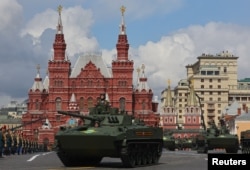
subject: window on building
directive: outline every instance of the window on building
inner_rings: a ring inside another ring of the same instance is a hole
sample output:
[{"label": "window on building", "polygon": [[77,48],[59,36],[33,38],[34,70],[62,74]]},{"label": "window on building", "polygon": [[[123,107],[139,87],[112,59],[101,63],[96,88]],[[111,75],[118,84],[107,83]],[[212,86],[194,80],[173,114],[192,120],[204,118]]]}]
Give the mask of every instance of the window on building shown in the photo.
[{"label": "window on building", "polygon": [[221,98],[219,96],[218,101],[221,101]]},{"label": "window on building", "polygon": [[221,79],[218,79],[218,83],[222,82],[221,81]]},{"label": "window on building", "polygon": [[73,80],[72,84],[72,88],[75,88],[76,86],[76,84]]},{"label": "window on building", "polygon": [[61,106],[62,108],[62,103],[61,98],[56,98],[56,103],[55,101],[56,105],[56,108],[57,112],[58,110],[62,110]]},{"label": "window on building", "polygon": [[227,67],[223,67],[225,68],[223,70],[225,74],[227,71]]},{"label": "window on building", "polygon": [[212,89],[214,87],[211,85],[209,85],[209,88]]},{"label": "window on building", "polygon": [[182,99],[179,99],[179,102],[182,102]]},{"label": "window on building", "polygon": [[211,97],[210,96],[209,101],[213,101],[213,98]]},{"label": "window on building", "polygon": [[204,79],[201,79],[201,82],[204,82]]},{"label": "window on building", "polygon": [[211,79],[209,79],[209,82],[213,82],[213,80]]},{"label": "window on building", "polygon": [[89,80],[88,82],[88,86],[92,86],[93,84],[92,80]]},{"label": "window on building", "polygon": [[93,98],[89,97],[87,101],[88,101],[88,108],[94,107],[93,106]]},{"label": "window on building", "polygon": [[61,119],[60,120],[61,116],[59,115],[56,116],[56,120],[58,123]]},{"label": "window on building", "polygon": [[210,95],[213,95],[213,92],[209,92]]},{"label": "window on building", "polygon": [[125,110],[125,105],[126,101],[125,103],[125,98],[120,98],[119,102],[120,104],[120,109],[121,111],[125,111],[126,109]]},{"label": "window on building", "polygon": [[206,71],[201,71],[201,75],[206,75]]},{"label": "window on building", "polygon": [[179,93],[179,96],[182,96],[182,93]]},{"label": "window on building", "polygon": [[218,104],[218,108],[221,108],[221,104]]},{"label": "window on building", "polygon": [[201,95],[204,95],[204,92],[202,90]]},{"label": "window on building", "polygon": [[218,92],[218,95],[221,95],[221,92]]},{"label": "window on building", "polygon": [[213,75],[213,71],[207,71],[207,75]]},{"label": "window on building", "polygon": [[165,122],[168,122],[168,118],[165,118]]},{"label": "window on building", "polygon": [[38,110],[40,110],[40,103],[37,98],[35,104],[35,109]]},{"label": "window on building", "polygon": [[142,106],[141,104],[142,108],[143,112],[146,108],[146,103],[144,99],[142,102]]},{"label": "window on building", "polygon": [[218,89],[221,89],[221,85],[218,85]]},{"label": "window on building", "polygon": [[84,100],[82,96],[80,99],[79,106],[79,110],[82,111],[84,110]]},{"label": "window on building", "polygon": [[204,89],[204,85],[201,85],[201,88]]}]

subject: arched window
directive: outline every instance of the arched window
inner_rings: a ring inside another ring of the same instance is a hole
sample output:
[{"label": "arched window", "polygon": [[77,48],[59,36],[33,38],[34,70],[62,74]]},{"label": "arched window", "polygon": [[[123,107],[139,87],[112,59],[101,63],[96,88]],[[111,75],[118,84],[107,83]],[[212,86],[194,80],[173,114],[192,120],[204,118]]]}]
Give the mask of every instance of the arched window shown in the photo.
[{"label": "arched window", "polygon": [[62,101],[61,98],[56,98],[56,110],[61,110],[62,108],[61,109],[62,105]]},{"label": "arched window", "polygon": [[82,96],[80,99],[79,107],[80,111],[83,111],[84,107],[84,100]]},{"label": "arched window", "polygon": [[119,102],[120,104],[120,109],[121,111],[125,111],[126,110],[125,107],[125,98],[120,98]]},{"label": "arched window", "polygon": [[142,110],[144,111],[146,108],[146,104],[144,99],[142,102]]},{"label": "arched window", "polygon": [[93,106],[93,98],[89,97],[88,100],[88,108],[94,107]]},{"label": "arched window", "polygon": [[37,98],[35,104],[35,109],[38,110],[40,109],[40,104]]},{"label": "arched window", "polygon": [[193,117],[193,123],[196,123],[196,119],[197,118]]}]

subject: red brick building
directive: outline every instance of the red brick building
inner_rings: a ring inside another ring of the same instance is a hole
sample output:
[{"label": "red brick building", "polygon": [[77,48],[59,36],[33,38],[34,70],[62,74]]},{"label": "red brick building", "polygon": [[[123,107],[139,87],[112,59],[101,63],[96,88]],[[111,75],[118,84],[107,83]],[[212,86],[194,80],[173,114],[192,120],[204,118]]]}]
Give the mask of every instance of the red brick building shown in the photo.
[{"label": "red brick building", "polygon": [[[129,59],[129,47],[124,20],[125,7],[121,7],[122,14],[122,18],[118,40],[116,45],[117,53],[116,59],[112,61],[112,67],[108,68],[105,64],[101,55],[95,54],[91,54],[80,56],[73,67],[71,67],[71,62],[65,54],[67,46],[64,39],[63,26],[61,18],[61,10],[59,7],[59,17],[53,46],[54,52],[53,58],[48,61],[48,73],[44,80],[40,77],[39,68],[33,85],[28,94],[28,109],[27,113],[23,115],[22,121],[25,123],[43,116],[46,118],[41,122],[25,126],[24,135],[30,138],[36,137],[39,143],[52,144],[54,141],[54,135],[60,126],[66,123],[68,117],[57,113],[57,110],[79,110],[81,114],[88,115],[88,108],[94,106],[98,100],[101,93],[105,93],[112,107],[117,107],[121,110],[126,110],[129,114],[146,119],[145,120],[147,124],[154,125],[158,124],[159,116],[157,113],[158,102],[153,102],[153,91],[149,88],[145,74],[145,66],[138,70],[138,79],[135,86],[133,83],[133,78],[134,64],[133,60]],[[46,119],[46,127],[44,125]]]},{"label": "red brick building", "polygon": [[185,113],[183,114],[184,118],[184,122],[182,124],[178,124],[178,119],[177,121],[178,115],[175,105],[170,86],[170,81],[168,85],[164,92],[165,96],[164,95],[164,100],[160,117],[160,125],[164,130],[165,131],[172,131],[175,138],[179,137],[182,138],[189,137],[197,135],[202,128],[201,109],[200,105],[195,94],[195,93],[192,82],[190,85],[189,93],[188,94],[187,103],[185,107]]}]

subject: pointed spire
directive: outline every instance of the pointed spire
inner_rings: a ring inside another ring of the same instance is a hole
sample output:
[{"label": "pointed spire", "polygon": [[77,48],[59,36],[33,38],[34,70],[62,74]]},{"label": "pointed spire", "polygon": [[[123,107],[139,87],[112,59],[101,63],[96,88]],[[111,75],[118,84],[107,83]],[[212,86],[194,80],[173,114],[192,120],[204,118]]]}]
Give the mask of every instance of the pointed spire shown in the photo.
[{"label": "pointed spire", "polygon": [[141,68],[142,70],[142,74],[141,78],[145,78],[145,70],[144,72],[145,68],[145,65],[143,63]]},{"label": "pointed spire", "polygon": [[49,80],[48,71],[47,69],[45,80],[44,78],[43,84],[44,88],[48,91],[49,87]]},{"label": "pointed spire", "polygon": [[36,68],[37,68],[37,74],[35,79],[33,80],[35,80],[31,89],[34,91],[39,90],[42,92],[44,88],[42,81],[42,78],[40,78],[40,65],[38,64]]},{"label": "pointed spire", "polygon": [[78,110],[79,109],[78,105],[76,101],[76,98],[74,93],[72,93],[70,100],[68,109],[71,110]]},{"label": "pointed spire", "polygon": [[139,76],[136,89],[140,91],[142,90],[146,90],[147,91],[151,90],[148,85],[146,76],[145,75],[145,66],[143,63],[141,67],[142,72],[140,75],[140,69],[137,69],[138,73],[138,78]]},{"label": "pointed spire", "polygon": [[40,78],[40,65],[38,64],[36,68],[37,68],[37,73],[36,78]]},{"label": "pointed spire", "polygon": [[57,10],[59,14],[59,16],[57,28],[57,32],[55,38],[54,45],[53,43],[54,53],[54,57],[53,59],[57,61],[63,61],[65,60],[65,56],[66,44],[64,38],[62,22],[61,18],[62,6],[60,5]]},{"label": "pointed spire", "polygon": [[187,104],[188,102],[188,106],[197,106],[198,103],[196,97],[194,89],[194,84],[192,79],[190,82],[190,95],[189,93]]},{"label": "pointed spire", "polygon": [[126,33],[126,29],[124,21],[124,16],[125,8],[123,5],[120,9],[122,14],[122,19],[120,27],[120,32],[118,37],[118,41],[116,45],[117,53],[117,60],[122,61],[127,61],[128,59],[128,52],[129,46]]},{"label": "pointed spire", "polygon": [[59,14],[58,23],[57,30],[57,34],[63,34],[63,27],[61,17],[61,12],[63,7],[60,5],[59,5],[57,10]]},{"label": "pointed spire", "polygon": [[120,27],[120,34],[126,34],[126,29],[124,19],[124,15],[126,8],[125,6],[121,6],[120,11],[121,9],[122,19]]},{"label": "pointed spire", "polygon": [[71,96],[70,102],[76,102],[75,94],[73,92]]},{"label": "pointed spire", "polygon": [[138,66],[137,71],[137,78],[136,87],[140,86],[139,85],[140,80],[139,82],[140,79],[140,68]]},{"label": "pointed spire", "polygon": [[109,103],[110,99],[109,101],[109,96],[107,92],[106,91],[105,96],[106,101],[108,101]]},{"label": "pointed spire", "polygon": [[172,107],[173,105],[172,96],[170,84],[170,80],[168,80],[168,85],[167,92],[164,94],[166,95],[165,98],[165,104],[164,105],[165,107],[168,106]]}]

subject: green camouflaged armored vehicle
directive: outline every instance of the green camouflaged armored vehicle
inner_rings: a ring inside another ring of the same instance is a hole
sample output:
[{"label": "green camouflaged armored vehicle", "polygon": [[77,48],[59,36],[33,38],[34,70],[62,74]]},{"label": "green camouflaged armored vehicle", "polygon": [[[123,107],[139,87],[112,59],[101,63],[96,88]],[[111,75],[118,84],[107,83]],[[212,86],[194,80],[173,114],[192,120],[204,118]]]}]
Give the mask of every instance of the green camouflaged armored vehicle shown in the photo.
[{"label": "green camouflaged armored vehicle", "polygon": [[243,154],[250,154],[250,130],[244,130],[246,131],[242,131],[241,134],[240,140],[241,150]]},{"label": "green camouflaged armored vehicle", "polygon": [[173,135],[173,132],[164,132],[163,137],[163,144],[164,148],[171,151],[175,151],[176,146],[175,145],[175,139]]},{"label": "green camouflaged armored vehicle", "polygon": [[228,129],[226,127],[224,120],[221,119],[220,121],[221,127],[219,128],[216,126],[214,122],[211,123],[210,128],[207,128],[206,132],[204,132],[197,136],[196,142],[197,144],[197,152],[200,153],[207,153],[208,150],[219,149],[225,149],[226,151],[226,153],[237,153],[239,148],[239,144],[237,135],[230,134]]},{"label": "green camouflaged armored vehicle", "polygon": [[93,108],[91,108],[88,116],[84,116],[77,113],[58,111],[59,114],[67,115],[75,117],[81,118],[84,123],[85,124],[71,128],[63,128],[54,136],[57,144],[57,154],[64,165],[68,167],[73,166],[86,166],[90,165],[95,166],[99,164],[104,157],[120,158],[125,167],[133,167],[157,164],[161,156],[163,147],[163,130],[159,127],[150,127],[145,125],[139,121],[134,121],[133,116],[129,115],[125,112],[119,112],[117,108],[113,108],[108,104],[102,101]]},{"label": "green camouflaged armored vehicle", "polygon": [[[230,133],[227,127],[224,119],[220,119],[220,128],[217,127],[213,119],[209,123],[210,127],[208,128],[206,127],[202,108],[201,109],[201,119],[203,128],[200,133],[196,136],[195,140],[196,144],[197,153],[207,153],[209,149],[210,150],[217,149],[225,149],[227,153],[237,153],[239,148],[239,143],[237,135],[230,134]],[[201,105],[201,98],[196,94],[197,98],[198,96],[200,107]]]}]

